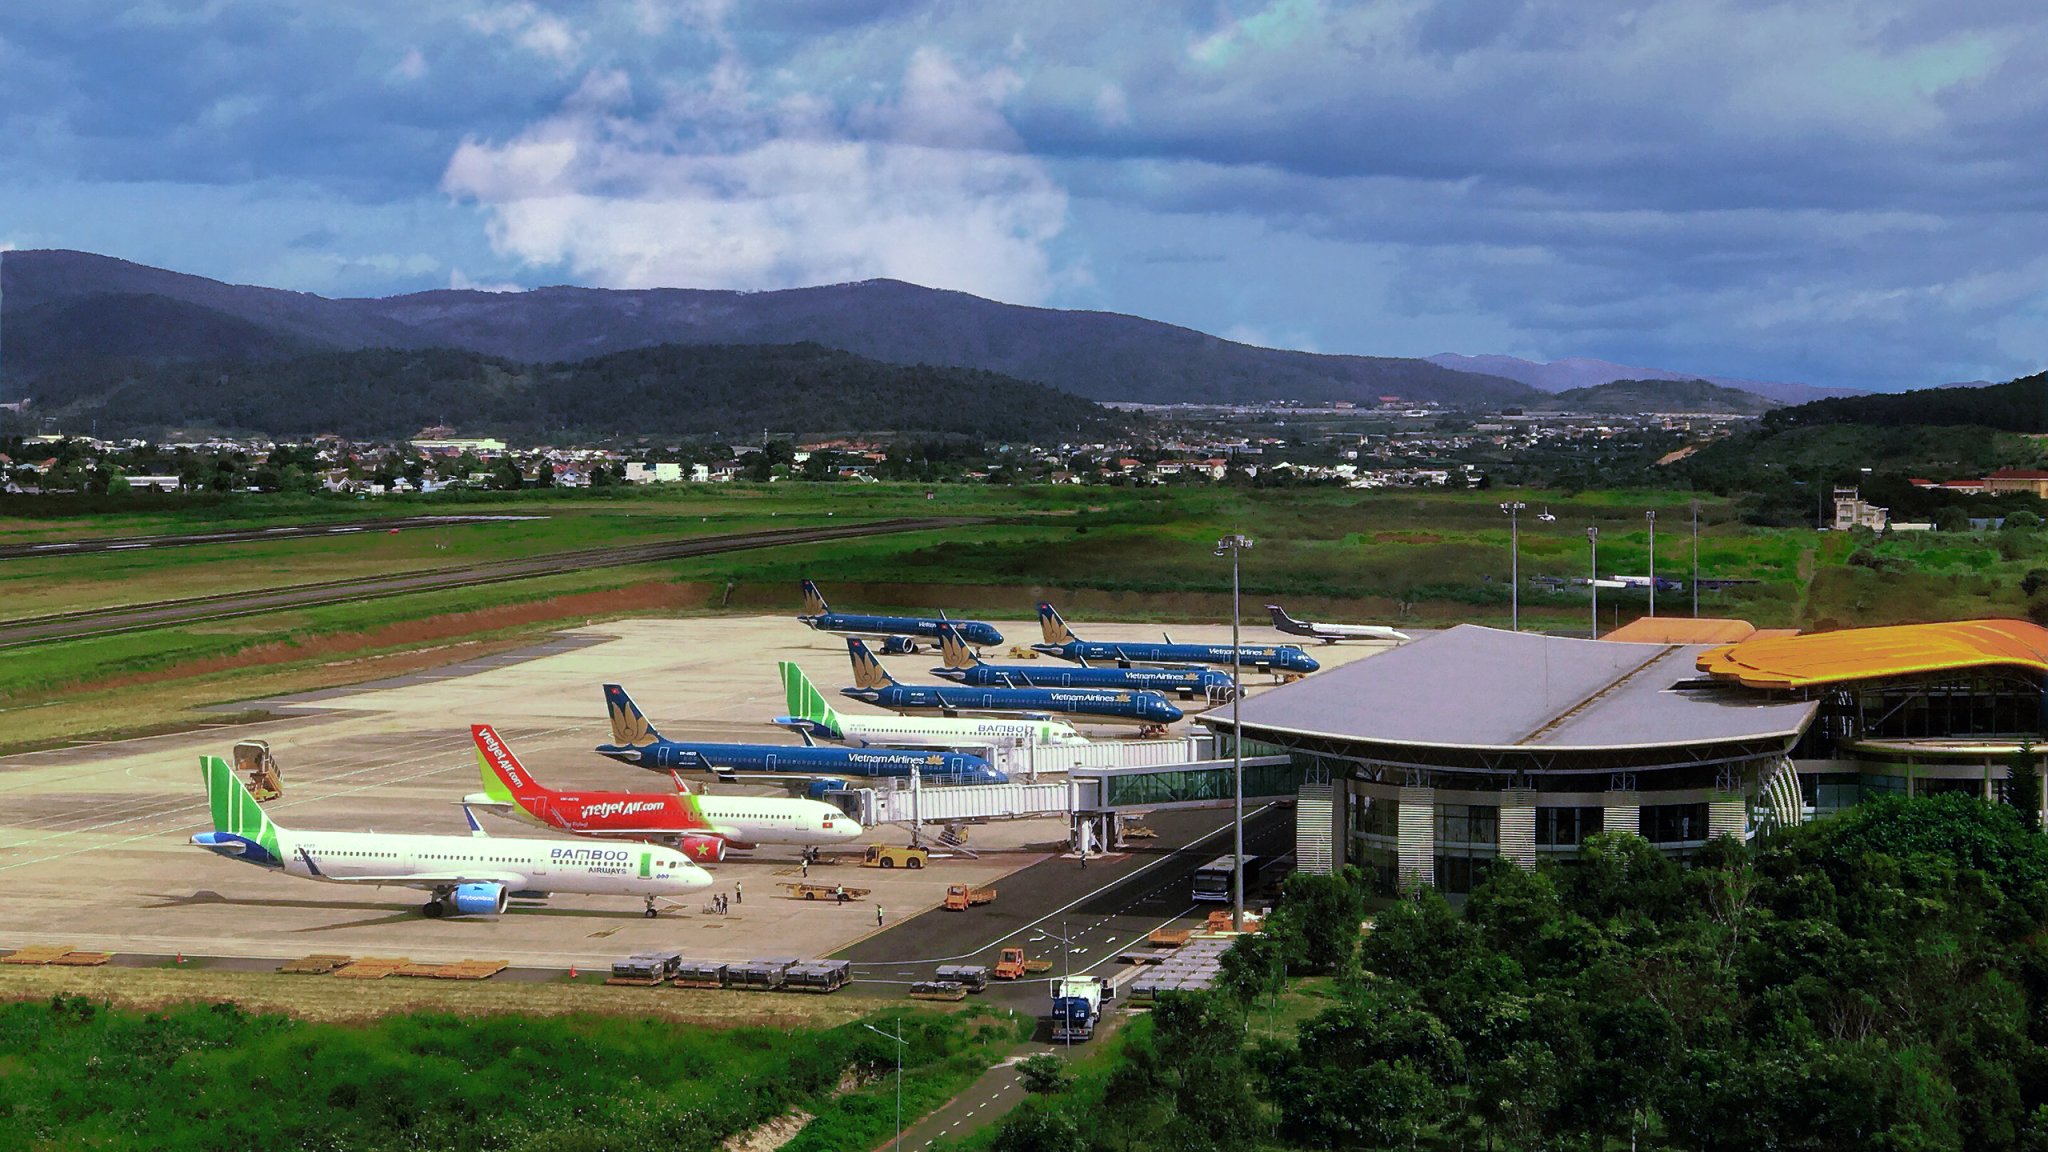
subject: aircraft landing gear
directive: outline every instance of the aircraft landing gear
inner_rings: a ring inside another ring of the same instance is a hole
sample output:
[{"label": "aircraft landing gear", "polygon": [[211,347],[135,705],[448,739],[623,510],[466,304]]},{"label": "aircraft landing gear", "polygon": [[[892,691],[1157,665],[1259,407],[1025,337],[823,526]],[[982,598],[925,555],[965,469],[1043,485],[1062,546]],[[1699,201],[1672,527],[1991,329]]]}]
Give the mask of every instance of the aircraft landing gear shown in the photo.
[{"label": "aircraft landing gear", "polygon": [[421,909],[424,918],[433,919],[439,918],[445,913],[445,906],[442,900],[438,898],[434,898],[425,903]]},{"label": "aircraft landing gear", "polygon": [[656,918],[658,914],[655,904],[655,899],[652,895],[645,898],[645,904],[644,917],[651,919]]}]

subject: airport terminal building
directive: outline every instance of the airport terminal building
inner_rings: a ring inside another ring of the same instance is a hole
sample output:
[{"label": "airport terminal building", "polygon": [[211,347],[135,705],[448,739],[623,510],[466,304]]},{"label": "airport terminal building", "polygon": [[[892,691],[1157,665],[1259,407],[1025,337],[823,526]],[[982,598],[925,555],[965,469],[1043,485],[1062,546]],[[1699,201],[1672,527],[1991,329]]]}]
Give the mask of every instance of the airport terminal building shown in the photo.
[{"label": "airport terminal building", "polygon": [[[1961,791],[2004,800],[2008,763],[2021,748],[2042,743],[2048,699],[2048,631],[2024,621],[1996,620],[1860,629],[1805,635],[1759,632],[1740,621],[1645,620],[1597,641],[1463,625],[1246,700],[1241,707],[1247,751],[1286,751],[1309,776],[1298,815],[1307,858],[1358,864],[1387,891],[1421,882],[1460,894],[1495,856],[1531,864],[1548,855],[1570,855],[1592,833],[1626,829],[1679,856],[1723,834],[1751,837],[1839,810],[1874,794]],[[1201,718],[1228,740],[1228,709]]]}]

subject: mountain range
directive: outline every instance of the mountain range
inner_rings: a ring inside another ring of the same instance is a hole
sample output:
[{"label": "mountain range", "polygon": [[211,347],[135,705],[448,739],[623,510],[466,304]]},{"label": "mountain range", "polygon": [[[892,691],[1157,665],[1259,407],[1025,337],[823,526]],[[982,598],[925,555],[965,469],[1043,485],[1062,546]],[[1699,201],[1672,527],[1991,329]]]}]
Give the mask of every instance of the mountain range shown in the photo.
[{"label": "mountain range", "polygon": [[[1442,356],[1426,359],[1322,354],[1255,347],[1164,323],[1121,314],[1025,307],[889,280],[759,292],[682,289],[619,290],[556,286],[512,293],[444,289],[382,298],[341,298],[226,283],[89,253],[45,249],[0,254],[0,393],[33,395],[62,378],[104,377],[108,365],[244,364],[371,349],[457,349],[520,364],[567,364],[659,345],[819,345],[889,365],[929,365],[980,370],[1051,387],[1091,400],[1151,403],[1351,402],[1371,406],[1385,397],[1457,407],[1543,406],[1549,393],[1623,380],[1693,380],[1693,375],[1581,359],[1542,364],[1506,357]],[[1723,385],[1789,403],[1842,392],[1799,386],[1716,380]],[[1648,408],[1667,405],[1650,390],[1637,389]]]}]

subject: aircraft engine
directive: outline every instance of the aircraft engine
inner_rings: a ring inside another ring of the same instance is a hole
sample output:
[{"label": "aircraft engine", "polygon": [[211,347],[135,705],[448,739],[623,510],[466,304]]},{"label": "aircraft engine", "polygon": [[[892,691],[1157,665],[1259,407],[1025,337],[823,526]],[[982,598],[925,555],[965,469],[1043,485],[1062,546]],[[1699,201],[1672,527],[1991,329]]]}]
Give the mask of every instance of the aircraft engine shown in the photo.
[{"label": "aircraft engine", "polygon": [[807,781],[804,790],[804,796],[810,799],[823,800],[827,792],[845,790],[848,782],[842,778],[821,777]]},{"label": "aircraft engine", "polygon": [[496,883],[473,883],[457,886],[448,900],[457,915],[472,915],[493,916],[502,914],[506,906],[507,894],[504,886]]},{"label": "aircraft engine", "polygon": [[685,835],[680,838],[679,847],[687,859],[698,864],[723,861],[726,855],[727,843],[722,837],[703,835]]},{"label": "aircraft engine", "polygon": [[915,654],[918,649],[916,640],[910,636],[902,635],[893,635],[883,638],[880,649],[882,655],[906,655]]}]

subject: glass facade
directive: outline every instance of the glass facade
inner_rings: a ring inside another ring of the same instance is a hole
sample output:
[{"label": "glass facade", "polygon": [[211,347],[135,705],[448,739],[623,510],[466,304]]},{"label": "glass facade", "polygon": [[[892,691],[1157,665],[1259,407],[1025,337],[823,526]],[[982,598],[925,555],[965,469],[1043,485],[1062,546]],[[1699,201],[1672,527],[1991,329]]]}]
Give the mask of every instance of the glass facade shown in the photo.
[{"label": "glass facade", "polygon": [[[1227,763],[1219,767],[1184,770],[1145,771],[1104,777],[1105,804],[1112,807],[1130,807],[1179,802],[1229,800],[1235,795],[1234,769]],[[1295,796],[1303,780],[1303,768],[1291,763],[1244,766],[1244,793],[1246,797]]]},{"label": "glass facade", "polygon": [[1453,894],[1469,893],[1497,853],[1499,834],[1499,806],[1450,803],[1440,803],[1435,806],[1435,882],[1438,890]]},{"label": "glass facade", "polygon": [[1604,810],[1598,807],[1569,807],[1547,808],[1540,807],[1535,810],[1535,844],[1540,848],[1574,848],[1587,838],[1602,831]]},{"label": "glass facade", "polygon": [[1640,834],[1647,840],[1656,844],[1671,844],[1704,841],[1708,838],[1708,807],[1705,802],[1642,806],[1640,810]]}]

